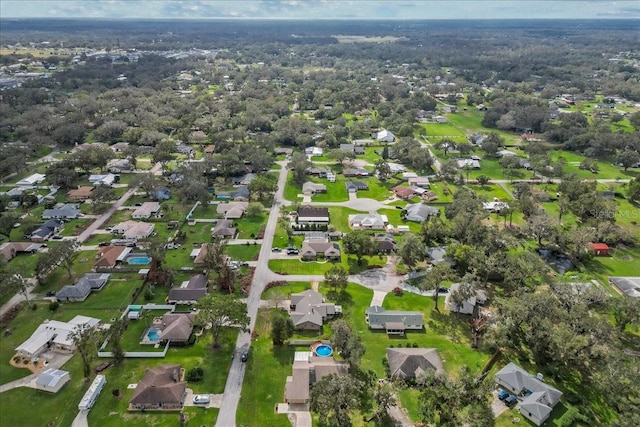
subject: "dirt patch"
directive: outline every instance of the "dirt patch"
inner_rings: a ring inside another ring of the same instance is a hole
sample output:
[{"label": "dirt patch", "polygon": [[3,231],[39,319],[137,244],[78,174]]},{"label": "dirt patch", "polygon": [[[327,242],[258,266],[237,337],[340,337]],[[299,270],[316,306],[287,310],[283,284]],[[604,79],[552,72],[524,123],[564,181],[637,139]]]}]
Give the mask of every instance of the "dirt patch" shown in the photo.
[{"label": "dirt patch", "polygon": [[34,373],[38,373],[43,371],[47,369],[46,360],[42,358],[38,358],[36,362],[34,362],[29,358],[24,357],[16,353],[11,359],[9,363],[12,367],[27,369]]}]

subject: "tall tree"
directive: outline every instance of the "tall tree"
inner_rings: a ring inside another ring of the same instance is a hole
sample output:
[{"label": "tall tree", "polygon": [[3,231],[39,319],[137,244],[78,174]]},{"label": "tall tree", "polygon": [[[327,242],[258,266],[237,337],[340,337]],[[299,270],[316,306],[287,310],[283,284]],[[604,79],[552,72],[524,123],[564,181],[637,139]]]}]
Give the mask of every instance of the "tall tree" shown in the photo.
[{"label": "tall tree", "polygon": [[300,185],[303,184],[306,179],[307,174],[307,170],[312,164],[303,153],[294,153],[289,164],[289,166],[293,173],[293,179],[295,183]]},{"label": "tall tree", "polygon": [[247,313],[247,305],[234,294],[223,295],[214,293],[210,294],[198,300],[195,307],[199,310],[196,316],[196,322],[206,328],[210,329],[213,340],[213,348],[219,348],[219,336],[223,329],[229,327],[236,327],[247,333],[250,320]]},{"label": "tall tree", "polygon": [[344,320],[338,320],[332,323],[333,334],[330,341],[332,346],[336,349],[349,364],[353,372],[359,367],[361,358],[365,351],[365,349],[359,336],[354,333]]},{"label": "tall tree", "polygon": [[385,181],[390,178],[393,174],[391,169],[389,165],[383,157],[382,159],[378,159],[375,163],[375,171],[378,177],[381,181]]},{"label": "tall tree", "polygon": [[70,336],[79,354],[80,354],[83,366],[83,371],[85,380],[89,379],[91,375],[91,363],[97,355],[97,345],[100,335],[98,329],[94,326],[90,326],[86,323],[77,326],[71,333]]},{"label": "tall tree", "polygon": [[248,188],[251,194],[257,194],[258,200],[263,200],[265,196],[276,191],[277,189],[277,182],[273,179],[271,175],[265,174],[260,174],[248,183]]},{"label": "tall tree", "polygon": [[348,280],[348,274],[346,270],[340,265],[332,265],[331,268],[324,273],[324,280],[326,285],[332,288],[334,293],[337,295],[339,291],[344,291],[346,288]]},{"label": "tall tree", "polygon": [[271,321],[271,330],[270,334],[274,346],[280,346],[284,344],[284,342],[292,336],[295,329],[293,322],[290,317],[280,310],[277,310],[277,312],[272,314]]},{"label": "tall tree", "polygon": [[358,265],[360,265],[364,256],[369,255],[373,253],[374,243],[371,234],[364,230],[354,230],[354,231],[347,233],[343,236],[343,245],[346,253],[356,255]]},{"label": "tall tree", "polygon": [[424,245],[417,236],[411,233],[404,234],[403,240],[399,246],[398,253],[404,263],[409,269],[413,269],[417,264],[425,259],[426,255],[426,249]]},{"label": "tall tree", "polygon": [[419,284],[419,289],[427,291],[433,291],[432,298],[434,299],[435,305],[434,309],[439,312],[438,304],[440,291],[442,282],[451,279],[454,275],[449,263],[443,262],[434,265],[432,269],[424,276],[422,278]]},{"label": "tall tree", "polygon": [[12,214],[5,214],[0,217],[0,235],[4,236],[8,239],[10,239],[10,234],[14,227],[14,225],[17,221],[18,217]]},{"label": "tall tree", "polygon": [[359,397],[362,392],[362,383],[354,377],[350,375],[342,375],[332,374],[324,377],[313,386],[310,397],[310,409],[319,415],[319,425],[322,427],[349,427],[352,425],[350,417],[351,412],[359,407],[360,403]]},{"label": "tall tree", "polygon": [[122,337],[127,327],[127,320],[121,317],[113,321],[107,333],[107,337],[109,345],[113,354],[116,364],[120,363],[125,359],[124,351],[122,345]]}]

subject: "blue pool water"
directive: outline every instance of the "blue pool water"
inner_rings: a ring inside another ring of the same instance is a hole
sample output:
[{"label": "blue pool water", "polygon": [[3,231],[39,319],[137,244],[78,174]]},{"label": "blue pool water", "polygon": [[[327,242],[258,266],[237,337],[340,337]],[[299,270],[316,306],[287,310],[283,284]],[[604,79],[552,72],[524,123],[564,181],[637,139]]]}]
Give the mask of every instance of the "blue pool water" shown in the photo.
[{"label": "blue pool water", "polygon": [[333,351],[331,347],[328,345],[323,344],[319,346],[315,349],[315,351],[316,355],[320,357],[326,357],[331,356]]},{"label": "blue pool water", "polygon": [[130,264],[141,264],[139,265],[145,264],[149,264],[151,260],[151,258],[149,257],[132,257],[127,259],[127,263]]},{"label": "blue pool water", "polygon": [[159,341],[160,337],[157,330],[153,328],[152,328],[147,332],[147,336],[150,342],[155,343],[156,343]]}]

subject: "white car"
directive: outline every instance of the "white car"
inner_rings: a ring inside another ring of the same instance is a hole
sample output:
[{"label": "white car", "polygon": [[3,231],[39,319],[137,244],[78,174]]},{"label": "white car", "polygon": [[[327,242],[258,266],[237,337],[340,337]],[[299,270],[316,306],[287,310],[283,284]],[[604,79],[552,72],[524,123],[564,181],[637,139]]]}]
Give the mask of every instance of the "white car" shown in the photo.
[{"label": "white car", "polygon": [[193,403],[196,404],[209,404],[210,402],[210,396],[208,395],[194,395],[193,399]]}]

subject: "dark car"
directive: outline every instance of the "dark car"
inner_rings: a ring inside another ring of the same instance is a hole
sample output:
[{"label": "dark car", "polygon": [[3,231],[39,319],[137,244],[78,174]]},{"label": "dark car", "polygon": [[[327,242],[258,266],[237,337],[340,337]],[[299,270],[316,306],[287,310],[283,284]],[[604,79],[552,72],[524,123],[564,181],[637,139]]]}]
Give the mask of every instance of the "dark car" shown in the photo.
[{"label": "dark car", "polygon": [[512,407],[516,405],[518,401],[516,396],[512,395],[509,395],[504,401],[507,406]]},{"label": "dark car", "polygon": [[56,240],[62,240],[63,238],[63,236],[59,235],[55,235],[51,237],[51,239]]},{"label": "dark car", "polygon": [[48,297],[52,297],[56,295],[56,291],[48,291],[47,293],[46,291],[46,296]]},{"label": "dark car", "polygon": [[449,291],[449,289],[445,287],[440,287],[438,293],[448,293]]},{"label": "dark car", "polygon": [[111,244],[108,242],[103,242],[105,241],[101,242],[97,245],[101,247],[108,246]]},{"label": "dark car", "polygon": [[248,358],[248,353],[244,352],[245,353],[242,353],[241,357],[241,361],[243,362],[247,362]]},{"label": "dark car", "polygon": [[501,390],[498,394],[498,396],[499,400],[504,401],[509,395],[509,393],[505,390]]},{"label": "dark car", "polygon": [[288,249],[287,252],[288,255],[295,255],[299,254],[299,251],[296,249]]},{"label": "dark car", "polygon": [[282,252],[282,249],[277,247],[273,247],[275,248],[272,248],[272,252]]}]

